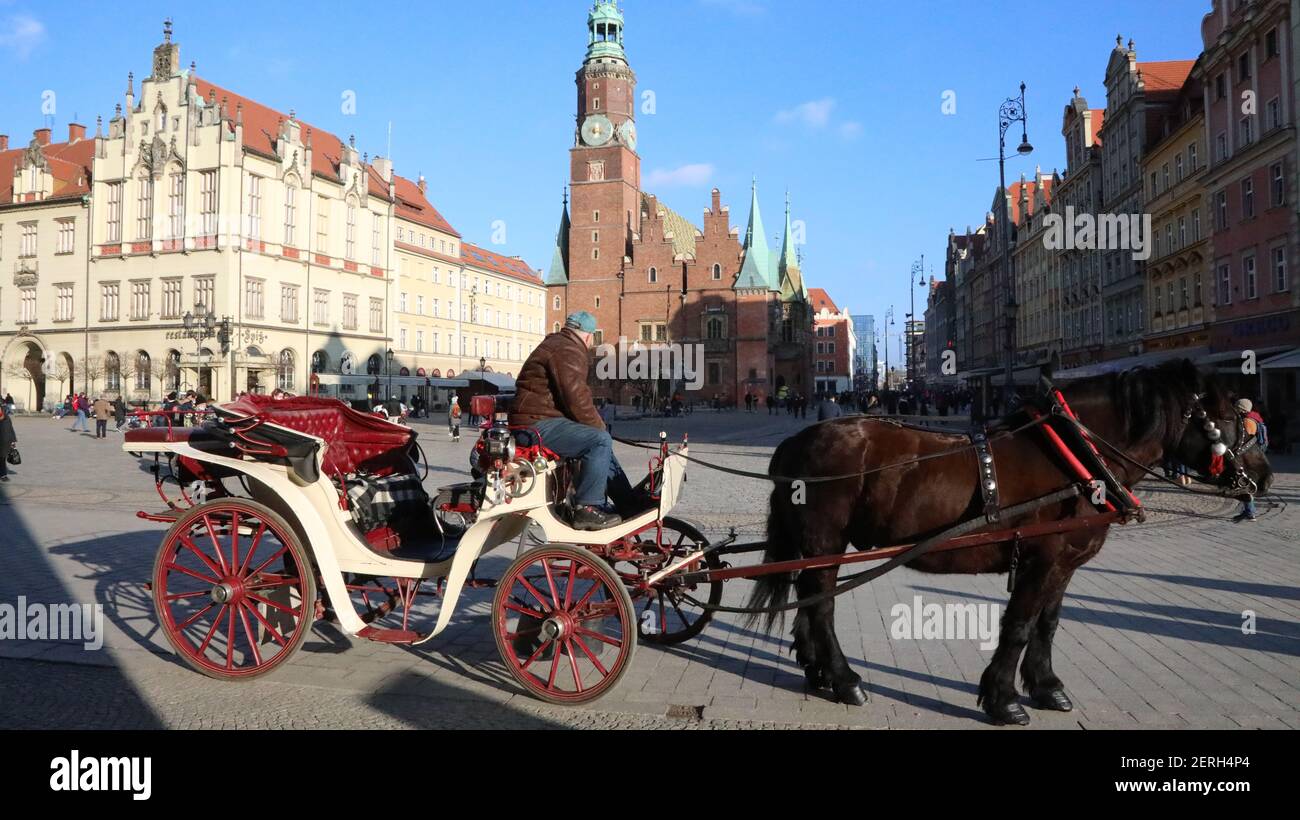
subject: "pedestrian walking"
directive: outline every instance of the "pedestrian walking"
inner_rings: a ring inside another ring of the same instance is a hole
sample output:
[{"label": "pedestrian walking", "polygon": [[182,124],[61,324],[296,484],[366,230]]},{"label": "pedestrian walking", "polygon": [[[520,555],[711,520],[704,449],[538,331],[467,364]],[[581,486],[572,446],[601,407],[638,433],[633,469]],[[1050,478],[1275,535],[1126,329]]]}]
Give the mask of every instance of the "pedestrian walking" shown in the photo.
[{"label": "pedestrian walking", "polygon": [[124,402],[120,395],[112,401],[113,409],[113,413],[116,427],[116,431],[121,432],[127,421],[127,410]]},{"label": "pedestrian walking", "polygon": [[459,405],[457,396],[453,393],[450,398],[448,413],[448,418],[449,438],[454,442],[460,440],[460,428],[462,415],[462,411]]},{"label": "pedestrian walking", "polygon": [[78,430],[89,433],[88,420],[89,404],[84,394],[80,394],[73,398],[73,407],[76,417],[70,430],[74,432]]},{"label": "pedestrian walking", "polygon": [[96,422],[95,433],[95,439],[101,439],[106,438],[107,427],[107,423],[113,411],[112,404],[102,395],[93,403],[92,410]]},{"label": "pedestrian walking", "polygon": [[[1253,408],[1253,404],[1250,399],[1242,398],[1237,400],[1235,407],[1242,416],[1244,430],[1247,437],[1255,437],[1265,448],[1267,440],[1262,418]],[[1257,512],[1254,495],[1249,492],[1237,497],[1242,504],[1242,509],[1232,520],[1237,523],[1246,522],[1252,522],[1257,520]]]},{"label": "pedestrian walking", "polygon": [[10,451],[16,449],[17,440],[10,414],[6,408],[10,405],[6,403],[0,406],[0,482],[8,482],[8,458]]}]

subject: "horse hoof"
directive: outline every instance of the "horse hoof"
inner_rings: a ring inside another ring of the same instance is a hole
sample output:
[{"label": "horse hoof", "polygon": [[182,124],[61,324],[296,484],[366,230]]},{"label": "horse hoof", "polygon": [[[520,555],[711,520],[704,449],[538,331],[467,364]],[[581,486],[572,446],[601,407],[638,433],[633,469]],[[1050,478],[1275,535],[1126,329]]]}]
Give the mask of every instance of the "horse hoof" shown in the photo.
[{"label": "horse hoof", "polygon": [[1032,704],[1038,709],[1065,712],[1070,712],[1073,708],[1072,702],[1063,689],[1059,688],[1033,695]]},{"label": "horse hoof", "polygon": [[1029,725],[1030,717],[1021,705],[1015,701],[999,706],[992,706],[987,711],[994,723],[998,725]]},{"label": "horse hoof", "polygon": [[804,670],[806,682],[806,686],[809,691],[818,691],[832,688],[831,682],[823,670],[818,667],[806,667]]},{"label": "horse hoof", "polygon": [[855,682],[850,684],[835,687],[834,691],[838,701],[845,704],[855,706],[862,706],[867,704],[868,700],[867,695],[859,683]]}]

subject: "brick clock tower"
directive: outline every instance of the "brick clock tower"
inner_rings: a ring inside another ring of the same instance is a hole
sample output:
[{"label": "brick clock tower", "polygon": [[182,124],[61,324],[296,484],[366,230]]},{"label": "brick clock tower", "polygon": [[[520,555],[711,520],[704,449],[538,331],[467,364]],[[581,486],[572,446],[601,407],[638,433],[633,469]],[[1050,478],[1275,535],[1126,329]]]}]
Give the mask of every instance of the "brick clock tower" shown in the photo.
[{"label": "brick clock tower", "polygon": [[637,391],[659,399],[684,387],[695,398],[739,402],[747,392],[761,397],[785,387],[797,393],[812,390],[812,318],[792,235],[788,202],[780,255],[769,252],[754,188],[749,223],[743,242],[716,188],[699,227],[641,188],[636,125],[636,78],[623,51],[624,19],[614,0],[596,0],[588,16],[588,49],[576,76],[577,109],[569,172],[571,196],[566,198],[547,279],[547,331],[558,330],[568,313],[585,309],[597,318],[598,342],[617,344],[620,337],[644,344],[682,344],[704,349],[702,382],[693,388],[664,378],[654,385],[631,384],[627,378],[595,383],[594,393],[624,403]]},{"label": "brick clock tower", "polygon": [[[623,47],[624,19],[614,0],[598,0],[588,16],[589,44],[583,65],[576,74],[577,104],[574,144],[570,152],[571,201],[560,230],[569,235],[558,237],[556,259],[548,276],[548,284],[567,284],[567,288],[552,288],[548,316],[551,329],[571,310],[586,310],[596,315],[602,334],[616,341],[620,322],[618,298],[602,298],[604,294],[617,293],[617,281],[621,274],[625,257],[631,254],[631,238],[638,231],[640,212],[640,159],[636,152],[635,97],[636,76],[627,63]],[[558,250],[564,244],[567,254]]]}]

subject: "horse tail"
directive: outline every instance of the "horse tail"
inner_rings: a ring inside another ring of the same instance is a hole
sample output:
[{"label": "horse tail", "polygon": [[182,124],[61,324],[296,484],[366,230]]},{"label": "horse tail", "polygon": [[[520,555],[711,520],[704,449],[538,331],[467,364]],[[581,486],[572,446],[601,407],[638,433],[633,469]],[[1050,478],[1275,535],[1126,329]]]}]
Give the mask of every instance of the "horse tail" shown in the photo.
[{"label": "horse tail", "polygon": [[[767,521],[767,544],[764,554],[764,562],[793,560],[800,557],[799,528],[795,526],[791,487],[783,483],[775,483],[769,499],[769,513]],[[794,580],[794,573],[760,575],[746,605],[752,609],[765,609],[786,604]],[[745,626],[752,626],[762,619],[765,631],[771,633],[778,622],[783,620],[783,613],[779,612],[749,613],[742,619]],[[793,439],[787,439],[776,448],[769,466],[769,475],[779,475],[784,473],[782,466],[785,462],[783,454]]]}]

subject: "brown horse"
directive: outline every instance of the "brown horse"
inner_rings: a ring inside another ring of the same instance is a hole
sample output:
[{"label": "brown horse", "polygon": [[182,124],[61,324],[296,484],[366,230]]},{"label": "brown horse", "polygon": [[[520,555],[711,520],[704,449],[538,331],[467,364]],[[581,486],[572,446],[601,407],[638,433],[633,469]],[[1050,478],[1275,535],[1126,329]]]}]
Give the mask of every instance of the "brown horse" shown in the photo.
[{"label": "brown horse", "polygon": [[[768,467],[770,476],[862,476],[807,485],[796,494],[789,483],[777,483],[771,495],[766,561],[843,554],[850,543],[862,550],[923,539],[986,512],[977,457],[966,436],[909,427],[887,420],[858,416],[812,425],[779,445]],[[1227,392],[1185,360],[1079,381],[1062,391],[1081,423],[1141,465],[1158,465],[1167,455],[1208,476],[1213,444],[1206,420],[1215,421],[1223,441],[1236,455],[1218,481],[1253,479],[1258,494],[1268,491],[1272,472],[1260,448],[1245,439]],[[1052,667],[1051,650],[1065,592],[1075,570],[1099,553],[1108,532],[1107,525],[1037,537],[1020,543],[1015,584],[1002,620],[998,646],[980,681],[979,702],[994,722],[1026,724],[1030,718],[1018,702],[1014,676],[1017,661],[1026,690],[1036,708],[1068,711],[1073,707]],[[1031,417],[1024,408],[988,428],[1002,507],[1034,500],[1078,481],[1062,454],[1049,444],[1044,430],[1034,426],[1004,438],[994,434],[1023,426]],[[860,705],[866,701],[859,676],[850,669],[834,632],[832,598],[800,607],[793,626],[794,653],[812,688],[830,688],[841,701]],[[1013,548],[1008,542],[923,554],[908,566],[931,573],[1004,573],[1010,570]],[[761,577],[749,606],[766,609],[787,602],[792,583],[800,600],[835,588],[836,568]],[[986,527],[991,530],[1100,514],[1087,493],[1015,519],[1005,519]],[[1118,481],[1129,489],[1143,477],[1143,470],[1106,452],[1100,450]],[[919,461],[912,459],[960,448],[959,452]],[[778,616],[769,612],[766,625],[770,631]]]}]

